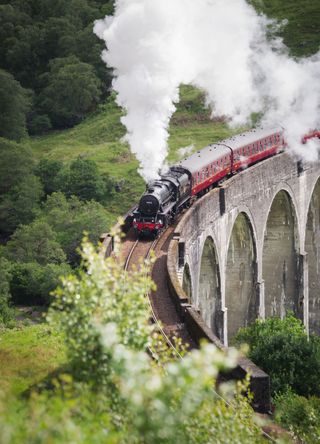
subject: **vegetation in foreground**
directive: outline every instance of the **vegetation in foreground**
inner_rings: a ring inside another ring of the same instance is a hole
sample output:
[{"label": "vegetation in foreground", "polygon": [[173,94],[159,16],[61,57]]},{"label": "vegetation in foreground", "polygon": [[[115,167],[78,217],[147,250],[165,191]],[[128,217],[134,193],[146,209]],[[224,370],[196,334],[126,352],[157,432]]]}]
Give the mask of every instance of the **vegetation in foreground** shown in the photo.
[{"label": "vegetation in foreground", "polygon": [[289,313],[284,319],[276,318],[269,318],[264,321],[258,320],[250,326],[239,331],[235,338],[235,344],[247,343],[250,347],[249,356],[255,363],[269,374],[271,382],[271,390],[275,407],[275,420],[284,427],[291,431],[293,437],[310,444],[320,442],[320,384],[319,380],[320,364],[320,338],[316,335],[307,336],[302,322]]},{"label": "vegetation in foreground", "polygon": [[[49,326],[43,327],[54,335],[57,330],[65,345],[67,360],[63,371],[22,398],[11,398],[8,394],[0,400],[0,441],[4,443],[38,442],[63,443],[71,442],[86,443],[102,442],[111,443],[197,443],[201,442],[228,443],[262,443],[261,433],[255,424],[254,415],[247,398],[242,395],[245,385],[241,384],[236,387],[225,386],[222,395],[229,400],[228,406],[214,390],[218,370],[228,369],[235,364],[235,352],[224,354],[208,344],[190,353],[181,360],[170,357],[154,326],[149,323],[149,307],[144,294],[150,290],[152,283],[146,275],[148,264],[143,265],[141,269],[130,274],[124,273],[120,258],[104,259],[88,242],[83,245],[82,268],[78,275],[65,278],[49,311]],[[151,360],[147,352],[148,347],[158,356],[158,361]]]}]

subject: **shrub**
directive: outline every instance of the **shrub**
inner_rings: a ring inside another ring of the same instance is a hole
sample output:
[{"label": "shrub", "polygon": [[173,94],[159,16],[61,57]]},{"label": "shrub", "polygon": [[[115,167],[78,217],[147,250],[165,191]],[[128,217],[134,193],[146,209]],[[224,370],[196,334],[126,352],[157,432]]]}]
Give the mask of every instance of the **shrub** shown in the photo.
[{"label": "shrub", "polygon": [[60,171],[62,170],[63,166],[62,162],[46,159],[42,159],[36,167],[35,174],[39,177],[41,181],[46,195],[52,194],[53,192],[58,190],[57,177]]},{"label": "shrub", "polygon": [[73,195],[77,196],[79,199],[84,201],[95,200],[100,202],[105,201],[107,196],[110,194],[112,187],[112,182],[107,173],[103,174],[99,172],[97,164],[92,160],[79,157],[71,163],[71,164],[60,171],[56,179],[57,187],[56,189],[62,191],[66,196],[70,197]]},{"label": "shrub", "polygon": [[70,267],[66,264],[49,264],[42,266],[35,262],[30,262],[28,263],[16,263],[12,268],[12,277],[10,285],[10,289],[14,303],[24,305],[49,305],[52,299],[50,294],[60,284],[60,277],[70,274]]},{"label": "shrub", "polygon": [[11,235],[20,224],[30,224],[40,212],[40,203],[43,193],[42,186],[39,179],[31,174],[22,179],[20,183],[12,187],[10,191],[5,195],[0,203],[0,232],[6,235]]},{"label": "shrub", "polygon": [[101,94],[101,83],[92,66],[79,60],[76,56],[70,56],[52,59],[49,63],[50,72],[45,75],[47,85],[42,91],[39,97],[40,107],[50,118],[51,122],[60,127],[71,126],[81,121],[87,113],[94,110],[99,101]]},{"label": "shrub", "polygon": [[65,261],[66,257],[62,249],[57,241],[57,235],[47,223],[40,220],[36,220],[31,224],[22,226],[18,228],[7,244],[4,250],[4,253],[9,260],[19,262],[36,262],[42,265],[53,263],[59,264]]},{"label": "shrub", "polygon": [[0,256],[0,274],[1,278],[0,283],[0,326],[4,325],[8,325],[13,319],[14,311],[10,305],[11,300],[10,287],[10,283],[12,275],[11,276],[11,271],[12,265],[4,258]]},{"label": "shrub", "polygon": [[290,391],[288,392],[276,397],[275,402],[276,409],[275,418],[278,423],[292,432],[294,437],[306,444],[311,444],[320,443],[320,399],[317,397],[311,397],[307,399],[304,397],[297,395]]},{"label": "shrub", "polygon": [[320,395],[319,373],[320,371],[320,338],[312,334],[309,340],[306,334],[302,322],[289,313],[283,320],[276,318],[269,318],[264,321],[258,320],[252,325],[246,328],[240,330],[235,339],[236,344],[246,343],[250,346],[249,356],[252,360],[270,375],[272,392],[285,392],[289,387],[298,394],[306,396],[311,395]]},{"label": "shrub", "polygon": [[69,199],[66,198],[63,193],[54,193],[48,198],[44,207],[43,216],[44,220],[50,225],[57,235],[57,240],[62,247],[67,256],[67,260],[71,265],[76,266],[79,264],[80,258],[78,251],[82,241],[84,231],[88,233],[88,236],[91,242],[98,242],[101,234],[106,231],[110,225],[110,217],[107,211],[97,202],[93,201],[87,202],[83,202],[74,196]]},{"label": "shrub", "polygon": [[22,87],[20,83],[9,73],[1,69],[0,70],[0,136],[10,139],[18,140],[26,135],[26,116],[31,104],[30,95],[28,91]]},{"label": "shrub", "polygon": [[31,174],[34,165],[32,151],[20,144],[4,139],[0,137],[0,156],[1,160],[0,165],[0,195],[3,195],[9,192],[11,188],[21,183],[22,180],[27,176]]},{"label": "shrub", "polygon": [[30,134],[33,135],[39,134],[37,135],[43,134],[49,131],[52,127],[52,125],[50,119],[47,115],[39,115],[35,114],[37,115],[32,116],[28,122],[28,129]]}]

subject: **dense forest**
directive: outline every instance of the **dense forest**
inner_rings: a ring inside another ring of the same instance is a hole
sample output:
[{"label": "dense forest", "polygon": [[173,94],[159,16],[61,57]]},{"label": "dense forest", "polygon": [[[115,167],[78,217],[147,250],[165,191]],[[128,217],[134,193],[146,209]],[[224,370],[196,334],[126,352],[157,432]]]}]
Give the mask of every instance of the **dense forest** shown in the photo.
[{"label": "dense forest", "polygon": [[0,136],[18,140],[26,134],[40,134],[51,129],[64,128],[78,123],[107,96],[111,77],[100,57],[103,45],[92,32],[94,20],[113,12],[113,2],[78,0],[67,1],[17,0],[17,1],[0,1]]},{"label": "dense forest", "polygon": [[[90,242],[97,244],[101,234],[109,229],[118,214],[126,211],[145,186],[137,174],[137,163],[121,140],[124,134],[120,119],[121,113],[110,90],[112,73],[101,60],[102,42],[93,33],[94,21],[114,12],[114,0],[0,0],[0,345],[0,443],[127,443],[225,442],[254,443],[265,442],[247,396],[247,381],[237,385],[223,387],[220,395],[213,391],[218,372],[234,365],[235,353],[223,355],[208,345],[181,361],[169,356],[155,330],[149,323],[149,313],[143,295],[153,286],[144,272],[124,277],[120,258],[110,259],[104,264]],[[320,411],[318,374],[320,370],[320,342],[318,337],[308,338],[301,322],[289,315],[285,319],[260,322],[240,331],[234,343],[238,346],[244,342],[250,345],[249,356],[270,374],[275,419],[291,432],[290,436],[307,443],[320,442]],[[290,55],[297,58],[314,54],[320,47],[320,8],[317,1],[250,0],[258,11],[284,22],[277,31],[289,48]],[[232,132],[223,121],[212,122],[202,92],[185,85],[181,87],[181,101],[171,123],[169,161],[174,160],[180,147],[193,145],[198,148],[214,140],[222,139]],[[159,367],[150,361],[144,350],[153,346],[159,356]],[[80,251],[85,232],[86,242]],[[44,311],[47,320],[38,315]],[[221,398],[228,398],[228,406]]]},{"label": "dense forest", "polygon": [[[0,254],[0,268],[3,279],[0,295],[3,307],[8,300],[16,304],[48,304],[50,291],[57,286],[59,276],[69,273],[79,265],[78,250],[84,231],[89,231],[91,240],[96,242],[109,224],[108,215],[103,207],[113,187],[107,173],[101,173],[94,161],[80,157],[67,164],[49,159],[37,160],[25,142],[17,144],[29,134],[40,134],[53,129],[66,128],[80,122],[88,113],[95,110],[97,105],[107,97],[110,84],[110,74],[101,60],[102,45],[92,32],[93,20],[113,12],[113,2],[80,0],[66,1],[2,1],[0,5],[0,227],[0,239],[3,245]],[[13,312],[8,308],[0,313],[0,320],[8,322]]]}]

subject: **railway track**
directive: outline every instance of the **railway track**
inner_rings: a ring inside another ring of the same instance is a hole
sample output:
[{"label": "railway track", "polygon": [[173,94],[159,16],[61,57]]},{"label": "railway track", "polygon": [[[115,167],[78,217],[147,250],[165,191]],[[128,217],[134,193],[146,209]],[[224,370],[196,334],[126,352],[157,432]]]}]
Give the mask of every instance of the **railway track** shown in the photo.
[{"label": "railway track", "polygon": [[[136,267],[142,260],[148,260],[150,257],[152,251],[155,251],[157,245],[161,244],[161,237],[157,238],[152,241],[140,240],[139,239],[133,240],[131,235],[128,236],[127,244],[123,250],[126,252],[126,257],[124,265],[124,270],[129,272],[132,267]],[[150,308],[151,318],[151,322],[157,325],[157,330],[164,340],[167,346],[174,355],[178,358],[182,358],[181,354],[176,347],[173,340],[172,340],[163,327],[161,320],[156,312],[155,307],[152,301],[152,293],[146,294]],[[149,352],[154,358],[156,355],[155,351],[150,349],[149,347]]]}]

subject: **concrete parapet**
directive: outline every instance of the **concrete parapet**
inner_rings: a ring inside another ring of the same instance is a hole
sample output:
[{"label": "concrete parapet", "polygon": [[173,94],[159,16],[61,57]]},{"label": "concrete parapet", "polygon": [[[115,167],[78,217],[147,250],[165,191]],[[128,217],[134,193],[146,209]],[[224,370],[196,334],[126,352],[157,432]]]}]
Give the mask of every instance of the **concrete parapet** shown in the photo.
[{"label": "concrete parapet", "polygon": [[[100,237],[100,241],[102,245],[102,250],[104,253],[104,258],[109,257],[112,253],[114,249],[114,239],[111,233],[103,233]],[[112,231],[116,232],[119,231],[123,231],[121,232],[126,233],[130,230],[132,219],[132,214],[133,210],[137,207],[132,207],[123,217],[124,222],[122,224],[118,223],[113,227]]]},{"label": "concrete parapet", "polygon": [[185,313],[184,306],[186,304],[188,304],[188,298],[181,286],[176,272],[176,268],[178,259],[179,249],[179,237],[174,232],[173,238],[170,243],[168,253],[167,259],[168,281],[167,281],[170,294],[177,311],[183,321]]},{"label": "concrete parapet", "polygon": [[[171,296],[179,314],[184,321],[187,329],[190,335],[198,346],[201,340],[206,340],[215,345],[221,350],[227,349],[217,337],[212,333],[211,329],[207,327],[198,311],[188,304],[188,299],[180,284],[176,271],[176,265],[178,261],[178,239],[177,237],[171,241],[169,248],[167,265],[168,269],[168,284]],[[223,375],[223,379],[228,380],[235,379],[239,380],[244,378],[249,372],[250,376],[250,389],[254,397],[252,405],[255,410],[262,413],[266,413],[270,411],[270,381],[268,375],[251,361],[244,357],[240,357],[237,367],[227,374]]]},{"label": "concrete parapet", "polygon": [[[241,356],[238,361],[237,366],[229,372],[222,375],[224,380],[243,380],[249,372],[250,378],[250,389],[253,395],[252,405],[255,411],[262,413],[268,413],[270,410],[270,380],[269,376],[249,359]],[[221,350],[225,350],[227,349],[205,324],[200,315],[193,307],[185,307],[185,323],[189,333],[195,342],[199,344],[201,340],[206,340],[216,346]]]}]

